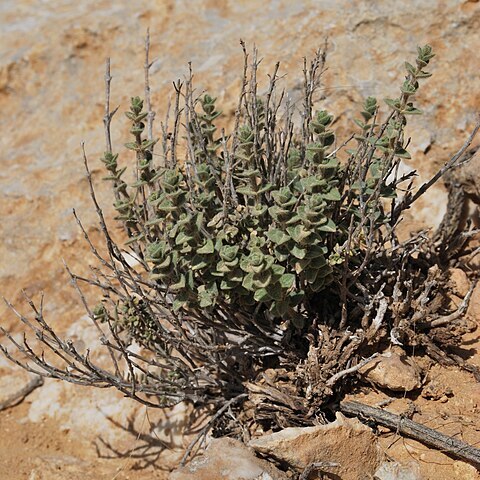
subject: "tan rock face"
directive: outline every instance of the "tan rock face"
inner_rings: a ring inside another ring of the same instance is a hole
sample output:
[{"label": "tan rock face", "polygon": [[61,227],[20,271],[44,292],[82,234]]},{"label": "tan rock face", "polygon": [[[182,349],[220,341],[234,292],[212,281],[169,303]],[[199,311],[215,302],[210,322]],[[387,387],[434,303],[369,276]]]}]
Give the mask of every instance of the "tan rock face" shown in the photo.
[{"label": "tan rock face", "polygon": [[454,470],[457,477],[463,480],[480,480],[480,473],[475,467],[464,462],[459,461],[455,461],[453,465]]},{"label": "tan rock face", "polygon": [[204,455],[196,458],[187,465],[172,472],[169,478],[171,480],[286,480],[287,476],[268,462],[260,459],[256,457],[252,449],[248,448],[240,442],[236,440],[228,438],[213,439]]},{"label": "tan rock face", "polygon": [[391,351],[381,355],[369,363],[359,371],[365,378],[381,388],[383,388],[394,391],[399,391],[408,392],[421,387],[421,380],[418,368],[414,365],[412,361],[403,354],[393,351]]},{"label": "tan rock face", "polygon": [[[432,63],[433,77],[425,82],[417,98],[426,115],[409,119],[413,158],[408,166],[420,169],[422,180],[463,143],[480,103],[476,54],[480,48],[480,4],[473,2],[416,0],[408,2],[389,0],[378,2],[339,0],[271,1],[260,4],[251,0],[158,0],[118,1],[96,0],[45,2],[30,0],[2,0],[0,7],[0,123],[0,293],[22,307],[21,287],[36,298],[44,290],[46,319],[66,333],[84,314],[62,266],[63,257],[78,275],[88,274],[89,253],[70,212],[74,206],[95,241],[99,238],[95,215],[88,196],[81,157],[80,142],[85,141],[101,205],[110,219],[112,199],[107,186],[100,181],[104,174],[99,158],[103,150],[103,67],[106,56],[112,57],[112,105],[126,110],[130,95],[143,95],[143,34],[150,25],[151,39],[153,104],[159,119],[164,115],[173,80],[184,77],[188,60],[193,62],[198,90],[205,88],[215,95],[228,120],[235,108],[242,60],[239,38],[258,46],[263,59],[259,82],[263,92],[268,81],[266,74],[278,59],[282,62],[281,72],[286,74],[285,87],[292,98],[300,99],[302,56],[310,56],[328,34],[330,41],[329,66],[317,105],[336,113],[339,138],[345,138],[351,127],[350,116],[367,94],[380,98],[397,95],[403,76],[403,60],[414,57],[416,45],[430,41],[437,54]],[[71,429],[73,451],[91,455],[94,432],[100,430],[110,438],[119,437],[119,430],[99,414],[99,405],[114,409],[122,421],[136,406],[111,391],[83,389],[51,382],[32,394],[32,408],[12,411],[19,421],[31,417],[39,438],[46,437],[42,419],[60,422],[66,418]],[[0,470],[9,478],[29,479],[29,473],[19,474],[19,465],[28,470],[31,460],[31,446],[24,443],[18,429],[11,428],[9,449],[0,449]],[[416,214],[404,221],[411,228],[440,222],[446,198],[440,187],[432,195],[426,194]],[[113,148],[120,153],[120,161],[132,165],[122,146],[127,136],[126,121],[120,113],[113,120]],[[1,303],[0,321],[18,333],[22,329]],[[480,319],[480,288],[472,299],[470,312]],[[81,413],[95,411],[95,420],[87,428],[77,413],[80,408]],[[135,479],[153,478],[151,472],[136,470]],[[115,463],[103,478],[112,479],[118,467]],[[47,435],[54,438],[57,432],[51,425]],[[93,469],[90,478],[102,478]],[[12,375],[10,367],[1,373]]]},{"label": "tan rock face", "polygon": [[344,480],[354,480],[371,477],[379,465],[381,457],[373,431],[356,419],[348,419],[338,412],[336,421],[323,426],[300,428],[288,428],[281,431],[252,440],[249,445],[262,454],[266,454],[278,460],[286,463],[301,471],[314,462],[332,462],[338,464],[336,468],[331,467],[331,472]]}]

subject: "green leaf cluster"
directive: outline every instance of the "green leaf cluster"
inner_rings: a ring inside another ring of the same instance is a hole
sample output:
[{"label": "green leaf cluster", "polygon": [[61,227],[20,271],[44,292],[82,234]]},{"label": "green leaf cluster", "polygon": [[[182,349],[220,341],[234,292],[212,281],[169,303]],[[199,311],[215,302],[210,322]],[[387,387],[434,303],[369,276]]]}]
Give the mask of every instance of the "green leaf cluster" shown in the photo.
[{"label": "green leaf cluster", "polygon": [[246,112],[239,116],[234,132],[218,134],[217,122],[223,120],[215,98],[206,93],[189,106],[189,115],[185,130],[189,154],[184,162],[167,162],[162,166],[154,166],[152,153],[156,140],[142,138],[146,116],[141,98],[134,97],[126,115],[130,122],[133,141],[126,144],[126,148],[135,152],[137,180],[129,186],[123,179],[124,170],[118,167],[116,154],[105,154],[103,161],[117,192],[115,208],[129,231],[130,242],[148,266],[151,281],[170,296],[174,310],[213,312],[217,309],[265,314],[272,319],[291,320],[293,324],[310,315],[311,299],[339,280],[344,271],[343,265],[361,265],[367,235],[380,239],[382,229],[391,219],[382,202],[396,197],[397,183],[388,179],[399,158],[410,158],[403,135],[407,115],[420,113],[412,103],[420,79],[430,76],[425,69],[433,55],[430,46],[418,48],[416,66],[406,63],[407,76],[398,98],[385,100],[392,112],[385,124],[377,123],[379,105],[374,97],[366,98],[356,123],[360,130],[355,136],[357,148],[347,151],[350,157],[347,163],[340,161],[337,155],[335,132],[332,128],[334,118],[327,110],[318,110],[307,119],[304,136],[292,135],[287,147],[279,148],[273,118],[274,113],[267,101],[254,95],[248,98]]}]

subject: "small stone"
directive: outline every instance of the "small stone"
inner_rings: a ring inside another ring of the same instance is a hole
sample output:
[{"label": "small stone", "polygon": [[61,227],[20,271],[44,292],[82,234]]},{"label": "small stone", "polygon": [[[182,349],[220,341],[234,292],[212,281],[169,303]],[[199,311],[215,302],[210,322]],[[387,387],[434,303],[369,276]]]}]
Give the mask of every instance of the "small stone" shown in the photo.
[{"label": "small stone", "polygon": [[450,397],[454,396],[453,390],[449,387],[437,381],[431,381],[424,387],[422,391],[421,396],[429,400],[439,401],[442,403],[446,403]]},{"label": "small stone", "polygon": [[398,353],[394,350],[381,355],[363,367],[359,372],[365,379],[373,383],[379,387],[394,391],[408,392],[421,387],[421,383],[420,372],[410,359],[408,359],[404,353]]},{"label": "small stone", "polygon": [[470,298],[467,314],[474,318],[480,325],[480,281],[475,287]]},{"label": "small stone", "polygon": [[378,467],[381,459],[381,454],[375,437],[371,429],[364,425],[357,419],[348,419],[338,412],[336,421],[326,425],[300,428],[288,428],[250,441],[249,445],[259,452],[268,455],[301,471],[314,462],[330,462],[338,464],[338,467],[331,468],[331,473],[344,480],[357,480],[361,478],[370,478]]},{"label": "small stone", "polygon": [[278,469],[267,461],[257,458],[252,450],[240,442],[234,439],[223,437],[225,438],[213,439],[204,454],[195,458],[187,465],[179,468],[170,474],[169,479],[172,480],[288,480],[286,474]]},{"label": "small stone", "polygon": [[449,272],[450,282],[453,294],[458,296],[462,298],[468,293],[470,286],[470,282],[464,270],[457,268],[452,268]]}]

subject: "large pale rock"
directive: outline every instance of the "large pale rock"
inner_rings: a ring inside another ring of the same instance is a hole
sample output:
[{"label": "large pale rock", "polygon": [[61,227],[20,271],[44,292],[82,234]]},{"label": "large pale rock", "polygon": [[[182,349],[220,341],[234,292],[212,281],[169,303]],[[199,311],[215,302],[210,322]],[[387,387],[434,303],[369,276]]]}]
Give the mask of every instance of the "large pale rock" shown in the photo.
[{"label": "large pale rock", "polygon": [[194,459],[186,466],[178,469],[171,474],[169,480],[286,480],[287,476],[267,461],[257,458],[253,451],[238,441],[230,438],[222,438],[212,440],[205,453],[201,456]]},{"label": "large pale rock", "polygon": [[330,471],[344,480],[354,480],[371,477],[379,465],[381,458],[381,454],[372,430],[356,419],[348,419],[338,412],[336,421],[326,425],[301,428],[289,428],[250,441],[249,445],[259,452],[270,456],[280,461],[284,462],[301,471],[314,462],[333,462],[339,465]]},{"label": "large pale rock", "polygon": [[397,351],[390,351],[379,356],[358,371],[367,380],[382,388],[394,391],[403,391],[408,392],[419,388],[421,384],[420,372],[413,362],[402,353],[397,353]]}]

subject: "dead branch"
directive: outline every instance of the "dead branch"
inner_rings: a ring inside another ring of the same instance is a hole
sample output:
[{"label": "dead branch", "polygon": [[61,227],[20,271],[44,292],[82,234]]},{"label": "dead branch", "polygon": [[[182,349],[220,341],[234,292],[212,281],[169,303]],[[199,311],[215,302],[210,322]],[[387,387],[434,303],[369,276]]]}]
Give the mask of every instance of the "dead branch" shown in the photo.
[{"label": "dead branch", "polygon": [[464,315],[468,308],[470,300],[477,282],[473,282],[468,291],[465,297],[460,305],[457,310],[452,313],[451,314],[439,317],[431,321],[428,325],[431,328],[439,327],[450,323],[458,319],[463,315]]},{"label": "dead branch", "polygon": [[[145,93],[146,109],[148,113],[147,118],[147,136],[148,140],[153,140],[153,123],[155,116],[155,112],[152,111],[150,89],[149,72],[153,62],[151,63],[149,59],[150,43],[150,32],[148,27],[145,39],[145,54],[144,73]],[[153,153],[154,146],[151,146],[151,152]]]},{"label": "dead branch", "polygon": [[472,464],[477,467],[480,467],[480,450],[466,443],[406,418],[386,411],[357,402],[342,402],[340,405],[340,410],[347,415],[353,415],[365,420],[372,421],[377,424],[388,428],[400,434],[418,441],[428,446]]},{"label": "dead branch", "polygon": [[110,128],[112,119],[119,107],[117,107],[110,113],[110,87],[112,78],[110,71],[110,58],[106,58],[105,73],[105,113],[103,119],[105,132],[106,150],[108,153],[112,153],[112,148]]},{"label": "dead branch", "polygon": [[329,387],[335,386],[336,382],[345,376],[356,372],[369,363],[379,355],[378,351],[372,355],[368,358],[361,361],[356,365],[338,372],[327,380],[326,385]]}]

